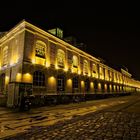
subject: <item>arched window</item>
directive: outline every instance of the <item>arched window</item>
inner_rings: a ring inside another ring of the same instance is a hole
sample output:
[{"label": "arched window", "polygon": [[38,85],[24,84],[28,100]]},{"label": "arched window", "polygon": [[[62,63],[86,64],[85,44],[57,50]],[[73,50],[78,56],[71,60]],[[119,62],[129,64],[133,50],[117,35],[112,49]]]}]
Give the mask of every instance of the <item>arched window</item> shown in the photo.
[{"label": "arched window", "polygon": [[78,57],[74,55],[73,58],[73,67],[77,68],[78,66]]},{"label": "arched window", "polygon": [[39,71],[35,71],[33,75],[33,85],[36,86],[45,86],[45,74],[43,72]]},{"label": "arched window", "polygon": [[57,65],[62,68],[64,68],[65,58],[65,52],[63,50],[59,49],[58,48],[57,55]]},{"label": "arched window", "polygon": [[84,60],[83,69],[84,74],[87,75],[88,73],[88,64],[87,60]]},{"label": "arched window", "polygon": [[8,64],[8,46],[7,46],[3,48],[3,60],[2,62],[3,66],[4,66]]},{"label": "arched window", "polygon": [[97,66],[94,62],[92,65],[92,76],[95,77],[96,77],[97,71]]},{"label": "arched window", "polygon": [[35,51],[35,55],[39,57],[45,58],[46,52],[46,45],[43,41],[37,40],[36,45]]}]

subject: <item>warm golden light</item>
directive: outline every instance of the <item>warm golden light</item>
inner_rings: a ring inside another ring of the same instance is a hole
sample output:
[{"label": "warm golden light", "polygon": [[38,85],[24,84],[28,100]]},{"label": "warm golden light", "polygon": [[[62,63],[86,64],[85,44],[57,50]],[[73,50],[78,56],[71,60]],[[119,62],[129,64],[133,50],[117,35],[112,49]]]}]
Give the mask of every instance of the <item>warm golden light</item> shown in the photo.
[{"label": "warm golden light", "polygon": [[64,71],[67,72],[68,71],[68,67],[66,65]]},{"label": "warm golden light", "polygon": [[32,80],[32,75],[28,73],[24,73],[26,74],[23,74],[23,82],[32,83],[33,79]]},{"label": "warm golden light", "polygon": [[90,82],[90,88],[93,89],[94,87],[94,83],[92,82]]},{"label": "warm golden light", "polygon": [[59,69],[57,62],[55,64],[55,69]]},{"label": "warm golden light", "polygon": [[116,90],[116,85],[113,86],[114,90],[115,92]]},{"label": "warm golden light", "polygon": [[13,65],[17,63],[18,61],[18,57],[19,56],[16,55],[12,56],[12,58],[10,62],[10,65]]},{"label": "warm golden light", "polygon": [[70,79],[67,80],[67,85],[68,87],[72,87],[72,80]]},{"label": "warm golden light", "polygon": [[2,67],[1,60],[0,58],[0,60],[0,71]]},{"label": "warm golden light", "polygon": [[35,64],[35,59],[32,59],[32,63]]},{"label": "warm golden light", "polygon": [[111,92],[112,90],[112,85],[110,83],[109,88]]},{"label": "warm golden light", "polygon": [[79,76],[81,73],[80,69],[78,72]]},{"label": "warm golden light", "polygon": [[81,81],[81,87],[84,88],[85,84],[84,85],[84,81]]},{"label": "warm golden light", "polygon": [[117,91],[119,91],[119,86],[117,86]]},{"label": "warm golden light", "polygon": [[98,89],[100,92],[101,88],[101,83],[98,83]]},{"label": "warm golden light", "polygon": [[78,68],[74,68],[73,66],[72,71],[72,73],[78,73]]},{"label": "warm golden light", "polygon": [[51,65],[50,64],[49,62],[46,62],[46,66],[47,68]]},{"label": "warm golden light", "polygon": [[91,75],[89,72],[88,76],[90,77]]},{"label": "warm golden light", "polygon": [[59,69],[57,65],[55,65],[55,69]]},{"label": "warm golden light", "polygon": [[44,58],[36,57],[35,60],[35,64],[45,65],[45,59]]},{"label": "warm golden light", "polygon": [[[9,82],[11,83],[22,82],[33,83],[33,72],[38,71],[36,76],[35,72],[34,78],[35,80],[43,83],[44,87],[40,87],[45,90],[40,91],[49,94],[57,94],[57,88],[61,82],[61,86],[64,80],[64,92],[69,94],[72,93],[84,93],[88,91],[87,88],[89,88],[90,93],[94,93],[98,87],[98,92],[105,91],[103,92],[111,91],[118,92],[122,90],[127,91],[140,91],[140,81],[135,80],[131,74],[129,73],[127,68],[120,71],[114,69],[104,63],[102,63],[102,59],[94,57],[72,45],[68,43],[64,40],[57,37],[25,21],[19,24],[13,28],[0,39],[0,76],[2,83],[0,89],[7,91],[12,94],[11,90],[8,86]],[[41,92],[38,90],[33,90],[34,93]],[[62,75],[63,79],[59,78],[58,74]],[[23,68],[24,74],[20,73]],[[19,59],[24,55],[24,59]],[[27,61],[30,60],[31,66]],[[26,40],[26,46],[24,41],[24,40]],[[94,86],[94,82],[90,81],[96,81]],[[18,62],[18,66],[14,66],[17,64]],[[32,39],[32,42],[29,41]],[[88,83],[86,80],[87,77]],[[23,60],[27,60],[26,62]],[[76,80],[74,79],[76,76]],[[25,73],[30,72],[32,73]],[[27,32],[27,34],[24,33]]]},{"label": "warm golden light", "polygon": [[9,82],[9,76],[6,76],[5,79],[5,84],[7,85]]},{"label": "warm golden light", "polygon": [[107,84],[104,84],[104,88],[106,92],[107,90]]},{"label": "warm golden light", "polygon": [[54,90],[56,86],[56,78],[53,76],[52,76],[48,78],[48,85],[50,90]]},{"label": "warm golden light", "polygon": [[22,74],[21,73],[17,73],[16,76],[16,80],[17,82],[21,82],[22,76]]},{"label": "warm golden light", "polygon": [[49,79],[50,82],[53,83],[55,79],[54,75],[53,77],[52,75]]},{"label": "warm golden light", "polygon": [[122,86],[120,86],[120,91],[122,91]]}]

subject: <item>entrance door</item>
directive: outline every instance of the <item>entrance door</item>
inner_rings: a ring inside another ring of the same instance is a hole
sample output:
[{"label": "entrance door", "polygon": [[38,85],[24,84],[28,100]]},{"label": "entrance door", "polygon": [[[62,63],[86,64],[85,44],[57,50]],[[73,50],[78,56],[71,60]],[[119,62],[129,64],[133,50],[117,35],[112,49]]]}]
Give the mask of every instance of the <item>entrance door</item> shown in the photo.
[{"label": "entrance door", "polygon": [[72,91],[73,93],[78,92],[78,89],[79,85],[78,87],[79,83],[78,77],[74,77],[72,81]]},{"label": "entrance door", "polygon": [[89,79],[86,79],[85,82],[85,91],[88,92],[90,91],[90,83]]},{"label": "entrance door", "polygon": [[65,76],[63,75],[59,75],[57,78],[57,91],[64,91],[65,89]]}]

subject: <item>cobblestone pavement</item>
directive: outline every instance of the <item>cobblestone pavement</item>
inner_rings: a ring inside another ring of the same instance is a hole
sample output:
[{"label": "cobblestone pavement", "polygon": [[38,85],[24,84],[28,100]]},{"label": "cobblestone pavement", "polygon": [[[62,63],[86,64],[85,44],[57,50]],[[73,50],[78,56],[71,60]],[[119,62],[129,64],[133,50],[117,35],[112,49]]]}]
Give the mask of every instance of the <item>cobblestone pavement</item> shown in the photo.
[{"label": "cobblestone pavement", "polygon": [[[79,104],[71,104],[67,106],[57,106],[53,108],[49,108],[43,107],[44,108],[33,109],[29,114],[21,113],[13,113],[5,112],[1,113],[0,118],[0,126],[4,126],[6,130],[0,129],[0,138],[6,140],[140,140],[140,93],[132,96],[118,98],[87,102]],[[20,131],[22,129],[25,131]]]},{"label": "cobblestone pavement", "polygon": [[82,116],[77,116],[73,117],[73,119],[65,121],[66,122],[59,122],[56,124],[51,126],[43,127],[39,126],[33,127],[27,131],[27,132],[8,139],[6,140],[103,140],[140,140],[140,114],[131,113],[127,112],[120,112],[106,111],[104,112],[92,113]]}]

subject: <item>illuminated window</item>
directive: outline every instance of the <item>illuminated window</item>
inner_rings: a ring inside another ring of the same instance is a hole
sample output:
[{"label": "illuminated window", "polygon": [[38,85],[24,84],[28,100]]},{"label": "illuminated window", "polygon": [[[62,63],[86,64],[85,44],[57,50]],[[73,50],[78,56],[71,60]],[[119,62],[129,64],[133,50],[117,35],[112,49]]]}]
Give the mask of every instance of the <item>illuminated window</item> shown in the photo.
[{"label": "illuminated window", "polygon": [[92,76],[95,77],[97,72],[97,68],[96,64],[92,64]]},{"label": "illuminated window", "polygon": [[73,58],[73,67],[77,68],[78,66],[78,57],[74,55]]},{"label": "illuminated window", "polygon": [[45,58],[45,54],[47,54],[45,52],[46,48],[46,44],[43,42],[39,40],[36,42],[36,48],[35,52],[36,50],[35,55],[39,57]]},{"label": "illuminated window", "polygon": [[96,64],[93,64],[92,67],[92,72],[96,74],[97,70]]},{"label": "illuminated window", "polygon": [[64,68],[65,58],[65,54],[63,50],[59,49],[58,48],[57,55],[57,65],[62,68]]},{"label": "illuminated window", "polygon": [[84,74],[87,75],[88,73],[88,64],[87,60],[84,60],[83,69]]},{"label": "illuminated window", "polygon": [[110,81],[112,81],[112,72],[110,71],[109,73]]},{"label": "illuminated window", "polygon": [[3,48],[3,66],[7,65],[8,61],[8,46],[7,46]]},{"label": "illuminated window", "polygon": [[43,72],[39,71],[35,71],[33,75],[33,85],[36,86],[45,86],[45,74]]}]

